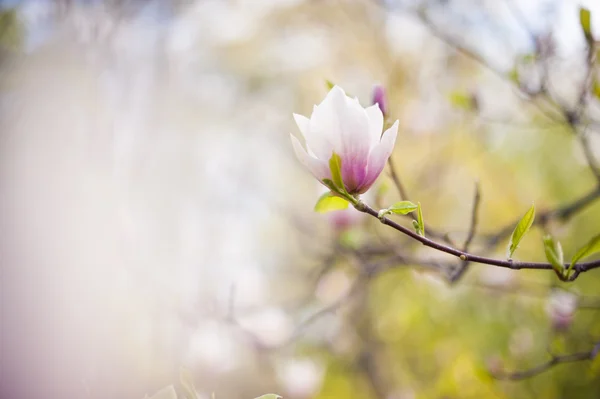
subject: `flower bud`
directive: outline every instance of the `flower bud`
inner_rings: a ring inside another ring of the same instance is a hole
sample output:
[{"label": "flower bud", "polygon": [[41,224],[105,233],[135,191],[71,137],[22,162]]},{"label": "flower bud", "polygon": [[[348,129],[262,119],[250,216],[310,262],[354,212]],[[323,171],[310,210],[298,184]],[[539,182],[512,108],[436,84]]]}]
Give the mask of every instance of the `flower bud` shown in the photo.
[{"label": "flower bud", "polygon": [[503,361],[501,357],[497,355],[495,355],[490,357],[486,360],[487,370],[493,375],[497,375],[501,374],[504,370],[504,366]]},{"label": "flower bud", "polygon": [[295,120],[305,140],[306,148],[304,148],[296,137],[291,134],[291,139],[297,158],[320,182],[333,177],[328,163],[334,153],[339,156],[341,163],[341,175],[344,188],[350,195],[363,194],[370,188],[381,173],[393,149],[397,134],[398,125],[397,121],[382,134],[383,126],[383,114],[377,104],[364,109],[357,100],[348,97],[340,87],[334,86],[320,105],[315,106],[310,119],[294,113]]},{"label": "flower bud", "polygon": [[285,389],[287,394],[295,398],[306,398],[315,396],[321,386],[324,374],[324,368],[321,364],[317,363],[310,359],[306,358],[292,358],[281,363],[276,369],[277,376],[280,382]]},{"label": "flower bud", "polygon": [[347,209],[332,211],[327,214],[330,223],[334,230],[339,232],[347,230],[355,226],[364,218],[364,214],[358,211],[352,207],[348,207]]},{"label": "flower bud", "polygon": [[388,104],[386,91],[384,87],[380,85],[376,85],[373,89],[372,104],[377,104],[382,113],[385,119],[388,115]]},{"label": "flower bud", "polygon": [[564,331],[569,328],[573,320],[575,312],[577,309],[577,296],[566,291],[557,290],[552,292],[548,300],[547,308],[547,312],[550,317],[553,328],[558,331]]},{"label": "flower bud", "polygon": [[[360,212],[350,205],[348,208],[339,210],[329,211],[325,215],[329,225],[335,232],[340,233],[346,232],[360,224],[366,217],[365,213]],[[319,184],[319,194],[324,194],[330,190]],[[369,192],[365,196],[366,201],[370,199]]]}]

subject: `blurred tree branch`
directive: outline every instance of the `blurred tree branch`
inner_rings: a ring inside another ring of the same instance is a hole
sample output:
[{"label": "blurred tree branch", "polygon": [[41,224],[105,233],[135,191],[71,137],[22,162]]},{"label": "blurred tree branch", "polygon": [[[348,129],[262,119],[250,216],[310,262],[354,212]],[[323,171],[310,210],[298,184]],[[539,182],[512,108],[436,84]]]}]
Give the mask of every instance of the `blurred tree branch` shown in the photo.
[{"label": "blurred tree branch", "polygon": [[[577,138],[585,156],[589,168],[597,181],[596,187],[587,194],[569,204],[553,209],[542,212],[535,221],[535,225],[544,225],[552,219],[567,220],[588,205],[600,198],[600,171],[587,138],[587,127],[581,128],[582,114],[585,110],[587,97],[591,89],[595,59],[595,42],[591,34],[585,34],[586,44],[586,71],[585,78],[578,95],[578,107],[574,110],[569,108],[554,99],[547,89],[549,85],[547,70],[543,75],[541,87],[538,91],[531,93],[520,84],[518,79],[514,79],[510,74],[493,66],[482,56],[442,30],[430,19],[426,4],[420,4],[414,14],[429,31],[435,37],[458,52],[471,59],[503,80],[516,88],[523,94],[537,98],[542,98],[552,106],[552,115],[536,101],[532,101],[546,117],[561,125],[567,125]],[[545,39],[534,34],[523,14],[517,6],[511,0],[507,0],[507,6],[515,19],[527,33],[534,45],[536,53],[540,55],[542,67],[546,70],[549,51],[544,49],[550,46]],[[516,222],[505,226],[495,233],[485,236],[486,248],[490,249],[495,246],[503,239],[509,236],[514,228]],[[496,266],[508,267],[514,269],[523,268],[541,268],[541,264],[511,262],[499,264],[495,260]],[[402,197],[406,196],[394,170],[393,162],[390,162],[392,178]],[[584,271],[597,267],[595,263],[578,268],[573,275],[565,280],[571,281]],[[468,265],[468,260],[463,259],[455,277],[450,279],[454,281],[461,277]],[[453,248],[455,252],[439,249],[457,256],[466,256],[467,250],[459,251]],[[432,238],[446,237],[433,229]],[[473,238],[471,229],[468,234],[469,244]],[[490,264],[491,258],[481,260]]]},{"label": "blurred tree branch", "polygon": [[[512,260],[503,260],[476,255],[442,244],[420,235],[397,223],[384,216],[379,218],[378,212],[360,201],[355,207],[358,210],[379,219],[383,223],[421,243],[424,245],[434,249],[460,258],[461,260],[506,268],[514,270],[528,269],[535,270],[553,270],[553,266],[549,263],[516,261]],[[570,276],[562,276],[560,280],[567,281],[573,281],[582,273],[596,268],[600,268],[600,260],[576,264],[572,269],[576,271]],[[564,264],[565,270],[569,267],[569,264]]]},{"label": "blurred tree branch", "polygon": [[400,200],[408,200],[409,197],[399,177],[393,162],[393,157],[390,156],[388,159],[388,163],[390,172],[390,176],[399,194]]},{"label": "blurred tree branch", "polygon": [[503,380],[521,380],[533,377],[542,373],[560,364],[578,362],[589,360],[594,360],[600,351],[600,341],[589,351],[586,351],[563,355],[551,355],[551,359],[546,362],[527,370],[512,372],[498,372],[492,373],[492,377]]},{"label": "blurred tree branch", "polygon": [[[568,220],[600,198],[600,186],[594,188],[582,196],[570,203],[538,213],[534,221],[534,225],[543,225],[553,220],[567,221]],[[488,247],[492,247],[496,245],[502,240],[508,237],[512,232],[519,219],[514,219],[516,220],[504,226],[495,233],[486,235],[485,238]]]},{"label": "blurred tree branch", "polygon": [[[478,181],[475,185],[475,190],[472,209],[471,216],[471,222],[468,234],[463,246],[462,249],[463,252],[468,252],[471,244],[475,236],[478,223],[479,206],[481,198],[480,187]],[[462,259],[457,269],[450,277],[450,282],[453,283],[459,280],[466,271],[469,265],[469,261]]]}]

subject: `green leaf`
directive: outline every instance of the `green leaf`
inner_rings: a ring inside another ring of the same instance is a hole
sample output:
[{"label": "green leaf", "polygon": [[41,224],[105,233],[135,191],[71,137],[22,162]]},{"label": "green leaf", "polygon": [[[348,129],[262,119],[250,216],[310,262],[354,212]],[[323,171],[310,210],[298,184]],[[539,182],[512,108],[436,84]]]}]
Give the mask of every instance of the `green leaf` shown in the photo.
[{"label": "green leaf", "polygon": [[571,271],[575,264],[580,260],[584,258],[592,255],[600,251],[600,234],[591,239],[588,243],[579,249],[572,258],[571,263],[568,269],[567,273]]},{"label": "green leaf", "polygon": [[564,258],[562,248],[560,242],[556,241],[551,235],[547,235],[543,237],[544,249],[546,257],[549,262],[553,267],[554,270],[561,275],[564,271]]},{"label": "green leaf", "polygon": [[329,192],[322,195],[317,202],[314,208],[315,211],[319,213],[324,213],[332,211],[341,210],[348,208],[349,202],[346,200]]},{"label": "green leaf", "polygon": [[511,236],[507,250],[508,258],[511,258],[525,234],[526,234],[532,225],[535,218],[535,207],[533,204],[531,207],[521,219],[516,226]]},{"label": "green leaf", "polygon": [[185,397],[188,399],[198,399],[198,394],[193,382],[193,378],[190,372],[184,368],[180,368],[180,382],[185,392]]},{"label": "green leaf", "polygon": [[586,8],[580,7],[579,11],[579,15],[580,23],[582,30],[586,38],[586,40],[593,40],[591,25],[591,15],[590,10]]},{"label": "green leaf", "polygon": [[419,223],[415,220],[413,220],[412,223],[416,233],[420,235],[422,235],[421,227],[420,227]]},{"label": "green leaf", "polygon": [[168,386],[163,388],[150,397],[149,399],[177,399],[177,395],[175,389],[172,384]]},{"label": "green leaf", "polygon": [[412,212],[418,208],[418,206],[413,203],[409,201],[401,201],[394,204],[390,207],[387,209],[392,213],[397,214],[401,214],[405,215],[411,212]]},{"label": "green leaf", "polygon": [[16,8],[0,10],[0,51],[5,49],[8,50],[18,50],[22,45],[25,32],[25,28],[19,18],[18,12]]},{"label": "green leaf", "polygon": [[254,399],[281,399],[282,397],[282,396],[275,394],[266,394],[256,398]]},{"label": "green leaf", "polygon": [[335,84],[331,81],[330,80],[326,80],[325,83],[328,90],[334,89],[332,88],[335,87]]},{"label": "green leaf", "polygon": [[422,236],[424,237],[425,235],[425,228],[423,218],[422,210],[420,202],[418,202],[417,207],[418,216],[418,220],[417,220],[420,230],[418,233]]},{"label": "green leaf", "polygon": [[380,210],[378,216],[380,219],[386,215],[391,214],[400,214],[405,215],[416,210],[419,207],[413,203],[409,201],[400,201],[387,208]]},{"label": "green leaf", "polygon": [[329,167],[331,172],[332,180],[338,192],[344,194],[348,194],[345,188],[342,177],[341,168],[342,163],[341,159],[337,153],[333,152],[331,157],[329,161]]}]

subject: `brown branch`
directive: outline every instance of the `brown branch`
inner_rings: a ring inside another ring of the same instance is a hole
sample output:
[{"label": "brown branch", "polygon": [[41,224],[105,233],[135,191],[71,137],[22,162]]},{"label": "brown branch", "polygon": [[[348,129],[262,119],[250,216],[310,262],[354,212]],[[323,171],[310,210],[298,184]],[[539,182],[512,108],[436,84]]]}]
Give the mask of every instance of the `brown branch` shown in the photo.
[{"label": "brown branch", "polygon": [[600,168],[591,149],[591,147],[588,140],[588,136],[587,129],[582,130],[577,136],[587,162],[589,168],[596,180],[599,187],[600,187]]},{"label": "brown branch", "polygon": [[[600,198],[600,187],[595,188],[579,198],[567,204],[557,208],[548,210],[538,213],[533,225],[543,225],[552,220],[557,219],[562,221],[566,221],[598,199]],[[508,224],[495,233],[487,235],[485,238],[488,248],[496,245],[502,240],[508,237],[514,229],[514,226],[518,223],[520,219],[515,219],[515,221]]]},{"label": "brown branch", "polygon": [[475,190],[472,210],[471,217],[471,222],[469,232],[466,240],[463,246],[463,251],[468,251],[474,237],[475,237],[478,221],[478,217],[479,207],[481,199],[480,186],[477,181],[475,185]]},{"label": "brown branch", "polygon": [[516,88],[522,94],[544,99],[555,109],[551,110],[557,115],[550,114],[548,110],[543,108],[541,104],[535,101],[531,102],[546,118],[562,125],[570,119],[560,119],[556,116],[564,117],[561,107],[557,105],[553,99],[549,97],[547,91],[543,89],[535,93],[532,93],[526,90],[520,85],[516,85],[512,78],[506,73],[492,66],[481,56],[475,52],[465,47],[463,44],[459,43],[441,31],[428,17],[425,11],[417,12],[417,16],[423,25],[428,28],[429,32],[435,37],[447,45],[468,58],[478,63],[478,64],[491,72],[501,79],[507,82]]},{"label": "brown branch", "polygon": [[[480,205],[481,196],[479,183],[477,182],[475,185],[475,191],[471,215],[471,222],[467,238],[466,239],[462,248],[463,252],[468,252],[471,244],[475,236],[478,222],[479,205]],[[467,270],[469,265],[469,261],[465,260],[461,260],[458,268],[450,278],[450,282],[453,283],[459,280],[464,274]]]},{"label": "brown branch", "polygon": [[[388,159],[388,163],[390,171],[390,176],[399,194],[400,200],[409,200],[409,197],[396,171],[395,165],[393,161],[391,155]],[[450,245],[453,245],[448,233],[443,233],[435,229],[430,228],[428,232],[433,237],[443,240]],[[403,215],[409,218],[413,218],[409,215]]]},{"label": "brown branch", "polygon": [[540,374],[560,364],[578,362],[588,360],[594,360],[600,351],[600,341],[589,351],[563,355],[552,355],[551,359],[546,362],[527,370],[512,372],[504,372],[492,373],[493,378],[516,381],[526,379]]},{"label": "brown branch", "polygon": [[385,385],[377,369],[375,354],[369,350],[364,350],[360,355],[358,361],[358,367],[363,373],[373,392],[375,397],[383,399],[388,397],[387,390],[384,386]]},{"label": "brown branch", "polygon": [[578,118],[580,118],[581,114],[585,111],[585,107],[587,98],[587,94],[590,90],[593,80],[593,73],[596,54],[595,49],[595,41],[592,35],[585,33],[586,49],[586,73],[584,81],[580,89],[578,106],[579,106]]},{"label": "brown branch", "polygon": [[[391,220],[386,216],[379,218],[378,212],[359,200],[354,206],[358,210],[379,219],[383,223],[421,243],[424,245],[439,251],[458,257],[462,260],[477,263],[484,264],[506,268],[514,270],[528,269],[535,270],[553,270],[553,266],[549,263],[531,262],[497,259],[472,254],[462,250],[442,244],[420,235],[409,229]],[[573,281],[582,273],[593,269],[600,268],[600,260],[577,264],[573,267],[574,273],[570,276],[560,276],[561,280],[566,281]],[[569,264],[564,264],[565,270],[569,269]]]},{"label": "brown branch", "polygon": [[[542,96],[553,106],[553,110],[559,114],[562,119],[557,119],[554,115],[550,115],[536,102],[532,102],[546,117],[555,122],[568,125],[577,134],[577,126],[581,118],[581,111],[584,106],[587,93],[591,84],[593,67],[595,59],[595,43],[593,38],[586,37],[587,46],[586,59],[587,68],[586,77],[579,96],[579,110],[571,111],[558,104],[550,97],[545,89],[535,95]],[[600,169],[597,165],[585,135],[579,135],[582,147],[591,170],[598,182],[599,187],[583,197],[566,206],[554,210],[550,210],[538,216],[535,224],[545,224],[549,219],[556,218],[565,220],[600,197]],[[513,81],[508,74],[490,65],[482,56],[466,47],[440,30],[428,17],[425,11],[417,12],[417,17],[433,36],[460,53],[474,61],[500,78],[514,86],[524,94],[531,95]],[[489,247],[496,245],[499,241],[511,234],[517,221],[506,226],[497,233],[487,237]],[[508,4],[515,17],[520,19],[526,30],[532,34],[522,15],[518,15],[518,11],[513,4]],[[443,238],[438,232],[433,232],[432,236]],[[508,3],[513,3],[509,0]]]}]

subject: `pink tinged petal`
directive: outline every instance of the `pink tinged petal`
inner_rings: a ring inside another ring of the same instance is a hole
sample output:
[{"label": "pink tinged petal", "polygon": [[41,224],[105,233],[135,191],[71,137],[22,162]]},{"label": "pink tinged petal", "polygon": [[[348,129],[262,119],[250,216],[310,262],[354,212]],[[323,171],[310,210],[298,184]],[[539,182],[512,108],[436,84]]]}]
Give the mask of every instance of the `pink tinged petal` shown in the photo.
[{"label": "pink tinged petal", "polygon": [[372,146],[371,140],[369,136],[369,120],[365,109],[355,100],[346,97],[344,107],[338,109],[343,134],[342,139],[342,146],[339,153],[342,160],[342,177],[348,193],[356,193],[358,187],[365,178],[369,156]]},{"label": "pink tinged petal", "polygon": [[371,148],[371,141],[369,137],[369,120],[365,111],[356,100],[349,98],[340,87],[335,86],[328,94],[321,104],[316,106],[311,117],[309,131],[307,139],[307,148],[313,151],[319,159],[329,162],[332,152],[338,153],[342,161],[342,177],[347,190],[352,193],[365,178],[369,152]]},{"label": "pink tinged petal", "polygon": [[392,127],[385,131],[379,144],[373,148],[369,157],[369,161],[366,176],[364,180],[358,189],[358,193],[361,194],[368,190],[376,180],[383,170],[387,161],[393,150],[397,136],[398,124],[397,120]]},{"label": "pink tinged petal", "polygon": [[323,134],[332,136],[333,150],[340,156],[342,163],[342,178],[347,191],[354,194],[359,184],[364,180],[368,158],[371,146],[368,134],[369,124],[365,110],[361,107],[357,99],[352,99],[344,94],[342,89],[336,86],[331,91],[327,98],[317,109],[311,119],[311,129],[320,130]]},{"label": "pink tinged petal", "polygon": [[357,100],[346,97],[345,102],[337,109],[342,132],[342,147],[340,150],[340,156],[345,157],[349,157],[353,159],[359,158],[365,161],[368,159],[368,155],[372,147],[372,143],[369,136],[370,123],[369,122],[369,117],[365,109],[361,106]]},{"label": "pink tinged petal", "polygon": [[290,134],[292,143],[296,156],[301,163],[320,181],[324,179],[331,179],[331,174],[327,163],[320,160],[308,154],[306,150],[302,146],[299,141],[294,135]]},{"label": "pink tinged petal", "polygon": [[341,169],[343,182],[346,189],[350,194],[356,194],[361,184],[365,179],[367,174],[367,169],[368,161],[358,161],[354,160],[342,159],[342,165]]}]

